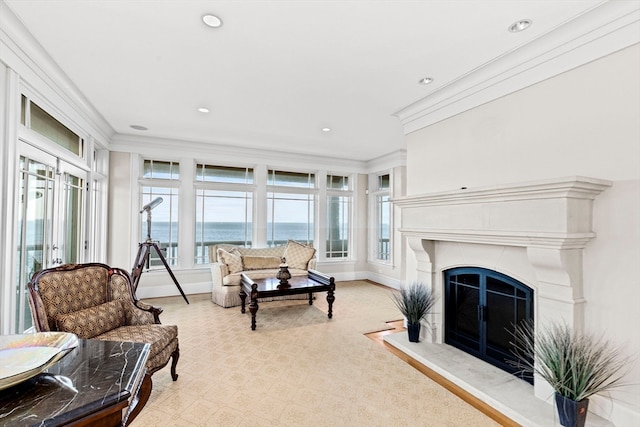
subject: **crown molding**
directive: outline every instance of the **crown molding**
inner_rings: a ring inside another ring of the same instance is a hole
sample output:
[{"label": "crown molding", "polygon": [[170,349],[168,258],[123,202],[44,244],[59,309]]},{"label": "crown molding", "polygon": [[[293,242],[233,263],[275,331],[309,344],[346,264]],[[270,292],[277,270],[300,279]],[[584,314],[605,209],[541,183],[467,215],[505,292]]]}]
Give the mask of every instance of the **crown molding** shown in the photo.
[{"label": "crown molding", "polygon": [[367,162],[362,161],[308,154],[294,153],[282,151],[241,147],[218,143],[181,140],[123,134],[117,134],[112,137],[109,150],[134,153],[146,156],[150,155],[175,157],[178,149],[180,155],[193,157],[199,161],[207,162],[243,165],[254,164],[267,164],[274,167],[300,168],[313,170],[321,168],[334,172],[367,173]]},{"label": "crown molding", "polygon": [[406,166],[406,150],[400,149],[375,158],[371,159],[366,162],[367,173],[373,173],[399,166]]},{"label": "crown molding", "polygon": [[606,1],[585,13],[522,46],[493,59],[481,66],[436,89],[429,95],[395,113],[403,125],[405,134],[408,134],[539,82],[640,42],[640,2]]}]

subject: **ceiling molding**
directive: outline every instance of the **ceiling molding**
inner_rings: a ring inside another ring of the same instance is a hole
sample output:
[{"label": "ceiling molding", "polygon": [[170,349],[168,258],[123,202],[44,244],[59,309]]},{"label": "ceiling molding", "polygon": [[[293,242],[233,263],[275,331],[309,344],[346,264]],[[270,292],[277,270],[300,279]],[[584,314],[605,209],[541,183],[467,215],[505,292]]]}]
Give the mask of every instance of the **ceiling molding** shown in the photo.
[{"label": "ceiling molding", "polygon": [[366,162],[367,168],[367,173],[375,173],[383,170],[390,169],[394,167],[402,166],[406,166],[406,150],[400,149],[375,158],[371,159]]},{"label": "ceiling molding", "polygon": [[324,169],[335,172],[368,173],[368,162],[347,159],[271,150],[258,149],[205,142],[200,142],[121,134],[115,134],[108,149],[115,151],[135,153],[145,156],[151,155],[176,157],[176,151],[179,150],[180,155],[192,157],[199,161],[206,162],[243,165],[258,164],[267,164],[274,167],[299,168],[311,170]]},{"label": "ceiling molding", "polygon": [[539,82],[640,42],[640,4],[636,2],[605,2],[590,11],[520,47],[492,60],[435,90],[429,95],[395,113],[400,119],[406,135],[408,134]]}]

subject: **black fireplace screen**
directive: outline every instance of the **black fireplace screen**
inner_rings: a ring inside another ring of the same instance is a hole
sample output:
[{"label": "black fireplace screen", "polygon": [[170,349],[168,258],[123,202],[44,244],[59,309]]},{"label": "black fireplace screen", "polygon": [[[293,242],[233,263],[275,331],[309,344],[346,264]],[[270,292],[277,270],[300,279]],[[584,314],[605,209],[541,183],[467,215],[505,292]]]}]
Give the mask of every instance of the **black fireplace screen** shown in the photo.
[{"label": "black fireplace screen", "polygon": [[445,271],[445,342],[532,383],[533,379],[520,373],[521,372],[507,361],[516,359],[511,352],[514,326],[526,320],[533,322],[533,290],[522,283],[508,276],[488,269],[473,267],[462,267]]}]

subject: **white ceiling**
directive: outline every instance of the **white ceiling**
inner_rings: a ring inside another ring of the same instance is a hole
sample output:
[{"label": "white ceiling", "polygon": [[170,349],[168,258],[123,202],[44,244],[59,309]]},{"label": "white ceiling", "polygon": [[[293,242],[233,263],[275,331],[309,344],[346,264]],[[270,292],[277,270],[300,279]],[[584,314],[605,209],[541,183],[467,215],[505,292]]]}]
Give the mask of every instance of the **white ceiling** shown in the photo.
[{"label": "white ceiling", "polygon": [[[454,83],[519,50],[603,3],[599,0],[411,1],[274,1],[28,0],[8,0],[4,1],[116,133],[313,154],[364,161],[404,148],[404,130],[398,113],[412,105],[424,103]],[[214,13],[225,22],[219,30],[205,27],[200,18],[206,13]],[[533,20],[533,25],[521,34],[506,31],[510,24],[524,18]],[[418,85],[419,78],[430,76],[435,80],[429,86]],[[130,125],[144,125],[148,131],[135,131]],[[211,109],[207,115],[197,111],[198,106]],[[320,130],[326,126],[333,130],[327,133]]]}]

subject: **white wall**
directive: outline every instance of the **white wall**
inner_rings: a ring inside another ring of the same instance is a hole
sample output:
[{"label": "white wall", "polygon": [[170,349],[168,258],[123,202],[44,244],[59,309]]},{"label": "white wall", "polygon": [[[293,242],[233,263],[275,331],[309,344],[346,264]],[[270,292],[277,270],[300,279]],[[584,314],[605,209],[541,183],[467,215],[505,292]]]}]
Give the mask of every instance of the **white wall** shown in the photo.
[{"label": "white wall", "polygon": [[640,127],[638,123],[640,104],[639,53],[640,47],[637,45],[627,49],[456,116],[409,135],[407,141],[407,194],[415,194],[466,187],[474,187],[572,175],[580,175],[615,181],[639,179],[640,159]]},{"label": "white wall", "polygon": [[129,247],[131,241],[130,237],[132,229],[131,213],[133,209],[130,189],[131,175],[131,157],[130,153],[110,152],[109,167],[109,175],[110,179],[108,201],[108,230],[107,263],[112,266],[129,270],[133,264],[133,255]]},{"label": "white wall", "polygon": [[[595,333],[604,333],[615,343],[624,345],[629,355],[640,355],[640,334],[636,333],[640,320],[640,174],[640,45],[636,45],[408,135],[407,154],[407,195],[413,195],[466,187],[470,188],[578,175],[613,181],[613,186],[595,199],[593,229],[598,235],[584,250],[583,266],[586,330]],[[636,361],[628,378],[633,385],[612,394],[616,403],[611,407],[601,408],[602,415],[607,419],[638,420],[640,412],[640,361]]]}]

